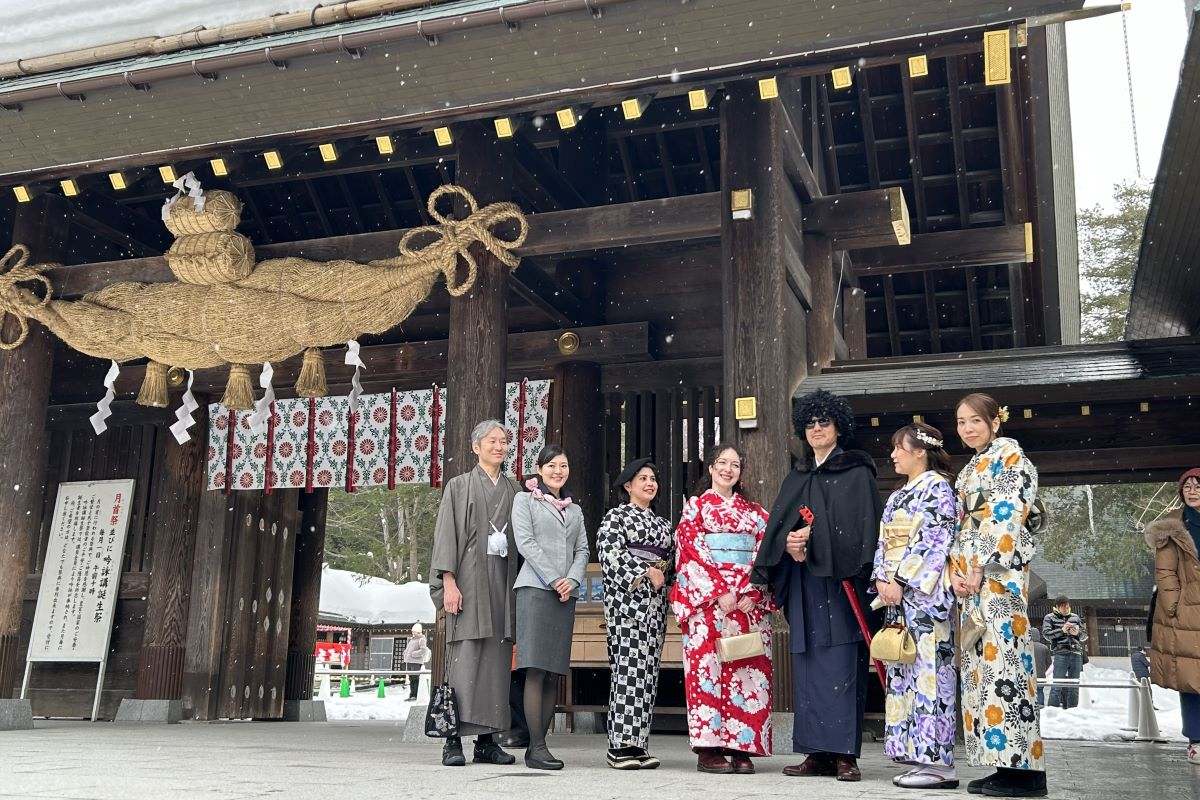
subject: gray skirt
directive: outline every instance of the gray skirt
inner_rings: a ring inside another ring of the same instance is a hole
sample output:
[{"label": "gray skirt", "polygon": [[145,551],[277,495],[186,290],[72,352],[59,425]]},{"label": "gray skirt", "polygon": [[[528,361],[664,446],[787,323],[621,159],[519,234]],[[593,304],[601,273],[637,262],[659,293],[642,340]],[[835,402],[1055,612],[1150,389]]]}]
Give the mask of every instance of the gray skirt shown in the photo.
[{"label": "gray skirt", "polygon": [[560,601],[556,592],[533,587],[518,587],[516,591],[516,650],[516,669],[535,668],[565,676],[569,668],[576,600],[572,598],[565,602]]}]

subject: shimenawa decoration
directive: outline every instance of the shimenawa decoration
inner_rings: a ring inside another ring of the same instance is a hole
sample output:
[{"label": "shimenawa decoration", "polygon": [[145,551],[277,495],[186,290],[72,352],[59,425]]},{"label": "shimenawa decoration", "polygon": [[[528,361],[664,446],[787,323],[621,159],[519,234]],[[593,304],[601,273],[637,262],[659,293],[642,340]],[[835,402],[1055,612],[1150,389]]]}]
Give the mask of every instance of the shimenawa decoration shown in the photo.
[{"label": "shimenawa decoration", "polygon": [[[230,373],[222,404],[237,411],[255,407],[249,365],[281,361],[303,352],[303,365],[295,387],[299,397],[323,397],[327,392],[321,348],[355,341],[360,335],[383,333],[406,319],[431,290],[440,274],[451,297],[465,294],[475,283],[478,265],[469,248],[476,242],[511,269],[520,262],[513,251],[523,243],[529,230],[525,216],[514,203],[496,203],[480,208],[469,191],[453,184],[437,188],[428,199],[429,214],[437,223],[411,229],[400,239],[398,256],[364,264],[346,260],[319,262],[291,256],[254,263],[250,242],[235,232],[242,204],[230,192],[202,192],[192,175],[176,182],[179,193],[164,204],[164,221],[177,238],[165,257],[180,281],[158,284],[116,283],[73,301],[54,299],[50,281],[43,273],[54,264],[29,264],[29,248],[17,243],[0,260],[0,311],[17,319],[20,332],[10,341],[0,341],[0,349],[14,350],[27,339],[29,319],[36,319],[75,350],[117,363],[149,358],[138,404],[166,407],[169,367],[193,370],[229,365]],[[459,199],[470,212],[458,220],[436,208],[443,198]],[[498,237],[496,227],[514,222],[516,232],[510,240]],[[33,291],[31,284],[41,284],[41,296]],[[466,274],[459,280],[460,259]]]}]

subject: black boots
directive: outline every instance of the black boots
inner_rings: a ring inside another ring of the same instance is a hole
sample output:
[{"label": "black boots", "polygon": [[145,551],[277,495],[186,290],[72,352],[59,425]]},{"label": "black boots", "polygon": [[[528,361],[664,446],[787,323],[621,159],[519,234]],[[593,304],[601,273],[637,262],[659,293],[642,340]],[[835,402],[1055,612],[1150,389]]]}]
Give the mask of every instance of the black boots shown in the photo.
[{"label": "black boots", "polygon": [[1046,797],[1048,792],[1045,772],[1039,771],[999,768],[996,773],[985,778],[970,781],[967,786],[968,793],[981,795],[992,797]]},{"label": "black boots", "polygon": [[443,766],[452,767],[458,767],[465,766],[466,762],[461,743],[461,739],[457,737],[448,737],[443,747],[442,758],[442,762]]}]

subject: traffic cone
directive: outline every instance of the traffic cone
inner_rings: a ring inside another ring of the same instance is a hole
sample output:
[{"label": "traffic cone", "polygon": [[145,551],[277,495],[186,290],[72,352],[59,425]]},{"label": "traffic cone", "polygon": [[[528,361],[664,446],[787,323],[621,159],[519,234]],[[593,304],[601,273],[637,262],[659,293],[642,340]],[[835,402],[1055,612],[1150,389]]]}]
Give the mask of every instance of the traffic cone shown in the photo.
[{"label": "traffic cone", "polygon": [[1159,742],[1166,741],[1161,735],[1152,701],[1149,696],[1151,691],[1148,679],[1144,678],[1140,681],[1143,687],[1143,693],[1139,703],[1140,709],[1140,715],[1138,728],[1135,741],[1148,741]]},{"label": "traffic cone", "polygon": [[342,698],[349,698],[351,695],[351,688],[349,676],[343,676],[340,678],[339,695]]},{"label": "traffic cone", "polygon": [[1126,723],[1121,729],[1127,731],[1137,731],[1140,720],[1140,700],[1142,692],[1142,688],[1140,684],[1132,686],[1129,690],[1127,705],[1127,714]]},{"label": "traffic cone", "polygon": [[386,697],[386,691],[384,681],[382,678],[378,680],[377,693],[377,698],[382,699]]},{"label": "traffic cone", "polygon": [[323,700],[330,698],[331,692],[330,678],[327,672],[321,675],[318,694],[318,699]]}]

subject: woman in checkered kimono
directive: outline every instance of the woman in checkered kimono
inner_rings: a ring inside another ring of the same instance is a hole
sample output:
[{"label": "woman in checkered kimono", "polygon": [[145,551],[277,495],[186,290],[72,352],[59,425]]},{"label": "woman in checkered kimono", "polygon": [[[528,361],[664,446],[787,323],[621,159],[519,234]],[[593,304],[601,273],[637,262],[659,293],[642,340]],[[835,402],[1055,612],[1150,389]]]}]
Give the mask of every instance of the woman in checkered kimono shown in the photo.
[{"label": "woman in checkered kimono", "polygon": [[674,536],[671,524],[649,508],[658,491],[657,470],[648,457],[627,464],[615,483],[628,501],[610,510],[604,517],[596,538],[603,578],[603,597],[611,678],[608,722],[610,748],[607,755],[609,765],[617,769],[653,769],[661,763],[646,750],[658,685],[660,660],[665,638],[668,582],[674,561]]}]

